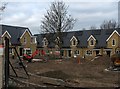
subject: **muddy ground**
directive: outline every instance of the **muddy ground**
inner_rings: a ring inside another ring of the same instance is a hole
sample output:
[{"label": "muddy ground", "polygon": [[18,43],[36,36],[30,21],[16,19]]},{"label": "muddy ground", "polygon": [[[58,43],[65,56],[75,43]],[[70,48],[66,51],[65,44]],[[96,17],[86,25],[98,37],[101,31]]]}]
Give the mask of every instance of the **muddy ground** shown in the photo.
[{"label": "muddy ground", "polygon": [[[60,79],[64,81],[66,83],[74,87],[119,87],[120,85],[120,72],[114,71],[106,71],[104,70],[110,66],[110,58],[107,56],[103,56],[105,57],[100,57],[95,59],[94,61],[86,60],[81,58],[80,63],[78,63],[76,59],[71,59],[53,60],[49,60],[46,62],[40,62],[28,63],[25,61],[24,60],[24,64],[26,67],[27,71],[31,74],[36,75],[34,76],[30,75],[30,78],[28,79],[26,79],[26,77],[25,73],[22,68],[14,69],[17,71],[19,78],[14,77],[14,78],[19,79],[23,81],[24,81],[36,84],[36,86],[39,85],[43,86],[47,86],[47,84],[39,77],[37,76],[41,76],[51,78]],[[11,59],[13,65],[15,64],[14,68],[16,65],[14,61],[15,61],[15,59]],[[11,70],[11,75],[15,75],[14,74]],[[23,78],[21,77],[25,77],[25,79]]]}]

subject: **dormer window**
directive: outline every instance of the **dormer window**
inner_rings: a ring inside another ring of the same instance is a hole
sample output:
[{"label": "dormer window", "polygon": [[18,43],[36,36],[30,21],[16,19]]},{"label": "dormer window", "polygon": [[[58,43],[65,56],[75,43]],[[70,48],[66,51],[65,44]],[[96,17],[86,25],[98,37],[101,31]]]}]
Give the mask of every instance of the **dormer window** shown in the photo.
[{"label": "dormer window", "polygon": [[92,34],[88,39],[87,41],[88,41],[89,46],[94,46],[96,42],[96,40]]},{"label": "dormer window", "polygon": [[27,41],[26,37],[24,37],[24,43],[28,42]]},{"label": "dormer window", "polygon": [[76,46],[78,42],[75,36],[74,35],[70,41],[71,41],[71,44],[72,46]]},{"label": "dormer window", "polygon": [[116,42],[114,38],[112,41],[112,46],[115,46],[116,44]]},{"label": "dormer window", "polygon": [[43,40],[43,46],[47,46],[48,45],[48,41],[45,37]]},{"label": "dormer window", "polygon": [[94,40],[91,40],[90,43],[91,46],[95,45],[94,44]]},{"label": "dormer window", "polygon": [[47,45],[47,41],[44,41],[44,45],[46,46]]},{"label": "dormer window", "polygon": [[76,45],[76,41],[74,40],[72,41],[72,45],[76,46],[74,45]]},{"label": "dormer window", "polygon": [[56,44],[59,44],[60,42],[60,38],[58,36],[55,40]]}]

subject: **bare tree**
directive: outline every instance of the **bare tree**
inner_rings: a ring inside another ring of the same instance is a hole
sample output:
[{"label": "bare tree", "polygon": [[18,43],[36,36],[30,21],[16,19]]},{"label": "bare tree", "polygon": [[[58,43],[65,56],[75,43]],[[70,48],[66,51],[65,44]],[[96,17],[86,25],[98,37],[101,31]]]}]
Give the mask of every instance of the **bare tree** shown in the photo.
[{"label": "bare tree", "polygon": [[86,30],[86,28],[82,28],[82,30]]},{"label": "bare tree", "polygon": [[0,19],[1,21],[1,16],[3,11],[5,10],[7,3],[0,2]]},{"label": "bare tree", "polygon": [[[46,15],[44,15],[44,17],[42,21],[40,22],[42,23],[41,26],[42,31],[46,34],[47,34],[48,39],[50,40],[50,38],[52,42],[54,42],[53,40],[56,36],[57,40],[56,38],[57,41],[55,42],[59,47],[60,49],[62,45],[62,33],[72,29],[74,25],[75,21],[75,19],[71,17],[72,16],[67,14],[68,12],[67,13],[68,6],[66,6],[64,2],[60,1],[62,2],[57,1],[59,2],[52,2],[49,11],[48,9]],[[52,36],[51,38],[48,34],[52,34]]]},{"label": "bare tree", "polygon": [[118,27],[116,26],[118,26],[116,21],[114,20],[108,20],[110,21],[105,21],[101,24],[100,28],[103,29],[113,29]]},{"label": "bare tree", "polygon": [[90,27],[90,30],[95,30],[96,29],[96,25],[95,27],[94,25]]},{"label": "bare tree", "polygon": [[120,28],[120,24],[119,25],[118,23],[117,28]]}]

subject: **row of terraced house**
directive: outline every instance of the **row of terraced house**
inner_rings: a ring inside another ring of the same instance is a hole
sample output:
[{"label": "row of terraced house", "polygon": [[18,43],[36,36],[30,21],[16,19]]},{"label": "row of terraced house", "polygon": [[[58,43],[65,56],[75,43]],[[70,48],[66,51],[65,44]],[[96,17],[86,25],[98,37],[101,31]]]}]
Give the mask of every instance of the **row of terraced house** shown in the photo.
[{"label": "row of terraced house", "polygon": [[[106,55],[110,56],[116,53],[120,53],[120,29],[118,28],[114,29],[104,29],[88,30],[84,30],[67,32],[63,32],[62,39],[61,55],[68,58],[73,57],[76,55],[81,57],[92,58],[99,55]],[[12,26],[4,25],[0,25],[0,34],[1,38],[0,42],[1,44],[4,43],[4,38],[6,37],[10,39],[10,47],[14,46],[16,47],[19,54],[21,56],[25,53],[32,53],[36,50],[43,50],[49,53],[58,50],[58,45],[54,43],[56,42],[51,41],[45,37],[45,34],[35,34],[33,35],[29,29],[29,28],[24,27]],[[15,55],[14,50],[10,49],[10,54]],[[59,38],[60,37],[57,37],[53,39],[55,40]]]}]

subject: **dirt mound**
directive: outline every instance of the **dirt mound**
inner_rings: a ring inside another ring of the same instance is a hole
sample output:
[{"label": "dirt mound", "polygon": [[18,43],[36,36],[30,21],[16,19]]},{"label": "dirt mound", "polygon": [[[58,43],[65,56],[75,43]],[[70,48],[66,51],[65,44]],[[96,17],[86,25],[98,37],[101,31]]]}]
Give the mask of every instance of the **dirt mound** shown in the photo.
[{"label": "dirt mound", "polygon": [[92,63],[90,64],[92,64],[95,65],[93,64],[100,65],[109,66],[111,62],[111,61],[110,57],[106,56],[102,57],[99,57],[95,59],[93,60],[95,61],[91,61]]},{"label": "dirt mound", "polygon": [[53,78],[55,78],[65,80],[71,77],[70,76],[70,75],[67,74],[60,70],[55,70],[57,71],[49,71],[44,73],[38,74],[36,75],[43,76]]}]

